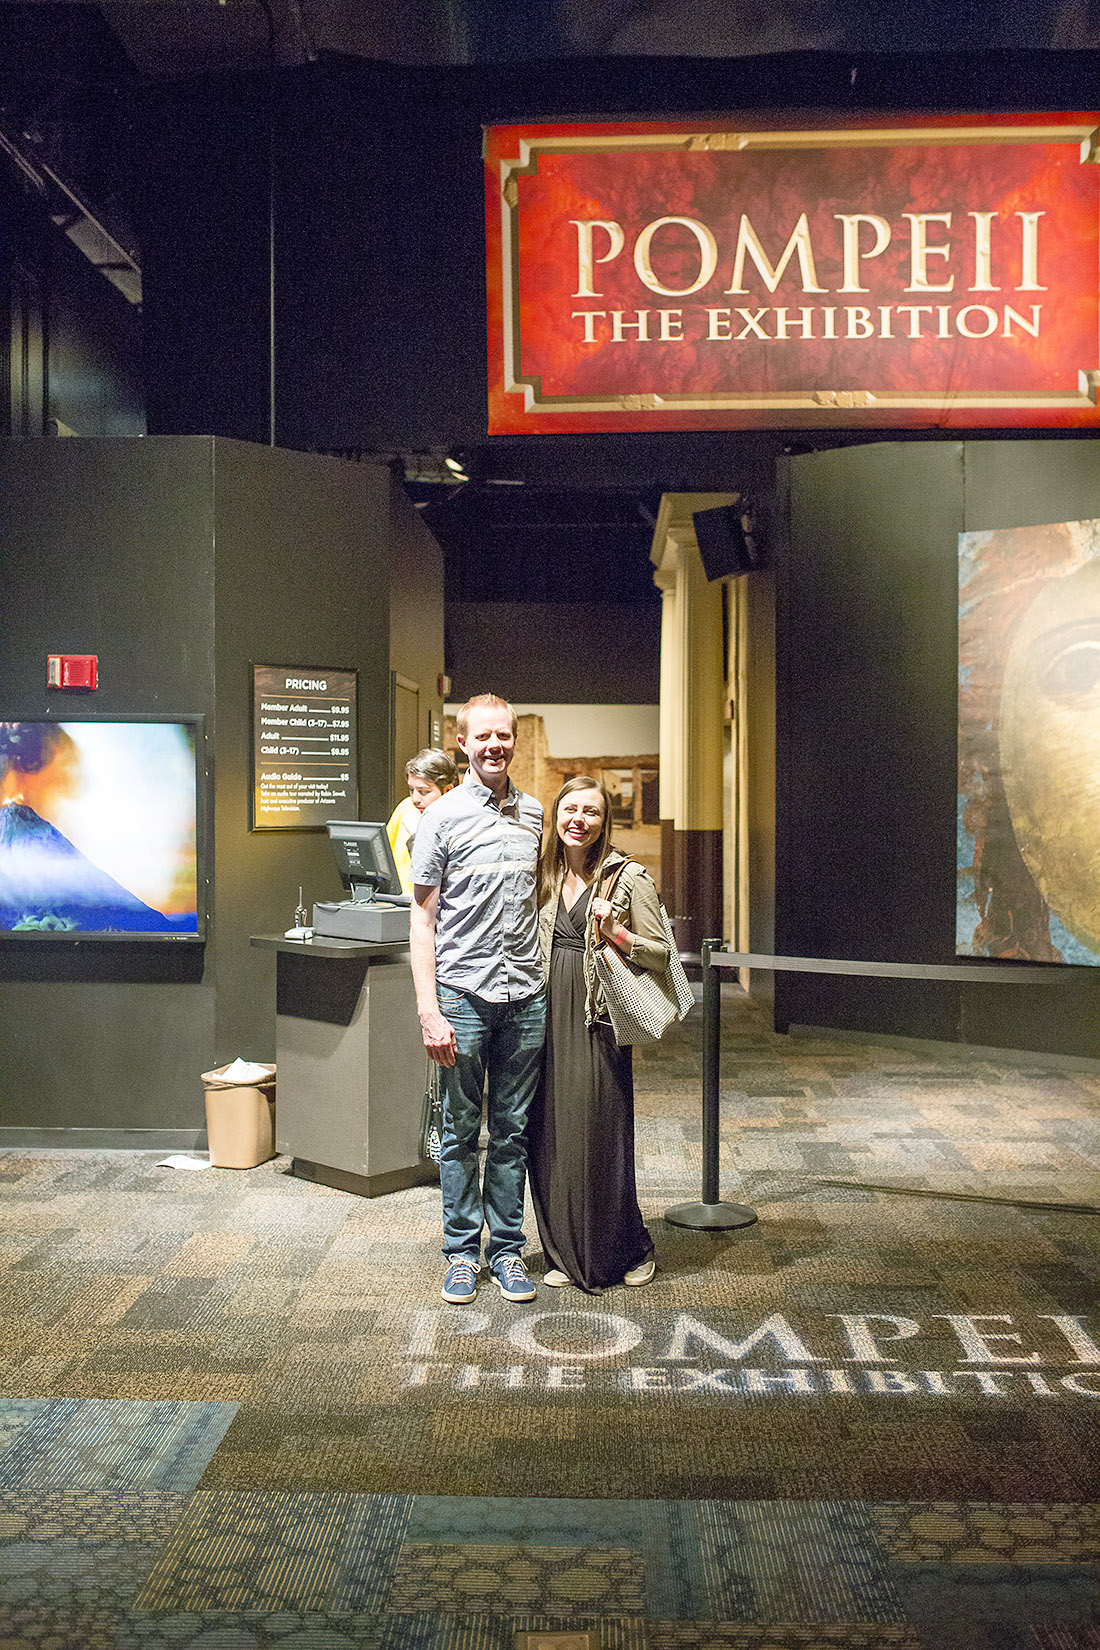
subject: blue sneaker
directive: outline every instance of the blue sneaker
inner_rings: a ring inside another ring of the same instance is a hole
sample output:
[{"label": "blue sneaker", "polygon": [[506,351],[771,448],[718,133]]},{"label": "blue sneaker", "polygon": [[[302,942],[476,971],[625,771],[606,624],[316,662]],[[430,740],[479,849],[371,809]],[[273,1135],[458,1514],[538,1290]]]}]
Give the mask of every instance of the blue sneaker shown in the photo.
[{"label": "blue sneaker", "polygon": [[522,1302],[534,1299],[536,1294],[535,1286],[527,1272],[521,1259],[514,1255],[508,1255],[493,1263],[492,1269],[494,1280],[506,1299],[517,1302]]},{"label": "blue sneaker", "polygon": [[444,1301],[454,1304],[467,1304],[475,1299],[476,1291],[476,1279],[480,1268],[478,1264],[464,1257],[458,1257],[450,1263],[441,1292]]}]

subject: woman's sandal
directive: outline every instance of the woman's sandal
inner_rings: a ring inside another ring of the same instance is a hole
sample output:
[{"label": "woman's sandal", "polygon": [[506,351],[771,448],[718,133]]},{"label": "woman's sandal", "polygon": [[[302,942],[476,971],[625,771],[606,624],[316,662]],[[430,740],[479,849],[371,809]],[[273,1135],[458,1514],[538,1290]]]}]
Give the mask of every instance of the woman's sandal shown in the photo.
[{"label": "woman's sandal", "polygon": [[655,1259],[650,1258],[625,1273],[623,1281],[626,1286],[641,1286],[649,1283],[655,1275],[656,1267]]}]

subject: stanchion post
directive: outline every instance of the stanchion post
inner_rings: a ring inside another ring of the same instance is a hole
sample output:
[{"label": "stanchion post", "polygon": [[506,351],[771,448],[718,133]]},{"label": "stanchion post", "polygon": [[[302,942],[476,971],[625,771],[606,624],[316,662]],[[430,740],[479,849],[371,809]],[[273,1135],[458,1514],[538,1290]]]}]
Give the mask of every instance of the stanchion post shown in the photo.
[{"label": "stanchion post", "polygon": [[698,1230],[729,1230],[754,1224],[758,1218],[755,1210],[743,1205],[721,1202],[719,1195],[721,992],[720,968],[711,961],[712,952],[724,949],[720,939],[705,939],[701,946],[703,1027],[702,1050],[702,1198],[700,1202],[675,1206],[665,1211],[665,1219],[673,1224]]},{"label": "stanchion post", "polygon": [[712,950],[721,950],[722,941],[717,939],[704,939],[701,946],[703,1027],[702,1048],[702,1156],[703,1161],[702,1202],[708,1206],[719,1202],[719,1125],[721,1005],[721,973],[711,962]]}]

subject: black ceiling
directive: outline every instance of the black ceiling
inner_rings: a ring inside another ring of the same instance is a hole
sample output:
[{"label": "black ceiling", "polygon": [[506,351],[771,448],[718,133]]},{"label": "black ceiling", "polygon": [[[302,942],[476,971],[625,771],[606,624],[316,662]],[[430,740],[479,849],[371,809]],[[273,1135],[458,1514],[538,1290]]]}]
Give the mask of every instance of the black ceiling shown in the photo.
[{"label": "black ceiling", "polygon": [[737,57],[792,51],[957,51],[980,48],[1089,49],[1100,47],[1100,4],[1093,0],[906,0],[732,0],[414,0],[101,0],[100,4],[9,0],[0,6],[0,62],[5,76],[32,76],[104,86],[136,75],[153,79],[302,62],[333,54],[406,64],[455,64],[551,60],[572,57]]}]

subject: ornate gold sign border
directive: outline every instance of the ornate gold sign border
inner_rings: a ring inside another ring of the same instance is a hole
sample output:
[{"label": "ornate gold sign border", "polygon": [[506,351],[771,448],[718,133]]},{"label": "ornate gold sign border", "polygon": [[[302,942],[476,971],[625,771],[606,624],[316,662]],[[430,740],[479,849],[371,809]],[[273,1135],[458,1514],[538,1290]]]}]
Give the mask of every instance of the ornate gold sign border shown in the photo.
[{"label": "ornate gold sign border", "polygon": [[537,174],[539,154],[612,150],[701,152],[854,147],[890,147],[902,144],[948,147],[1038,143],[1079,145],[1081,164],[1100,164],[1100,130],[1093,125],[1030,125],[937,127],[677,133],[550,135],[519,140],[519,155],[500,161],[501,245],[503,312],[503,372],[505,392],[524,394],[524,413],[748,410],[753,411],[912,410],[950,404],[951,408],[1000,409],[1081,409],[1099,404],[1100,368],[1079,369],[1077,392],[974,391],[961,393],[874,391],[866,388],[812,389],[780,392],[696,394],[689,391],[660,394],[640,392],[578,397],[542,395],[541,376],[524,374],[521,369],[522,344],[519,307],[518,178]]}]

